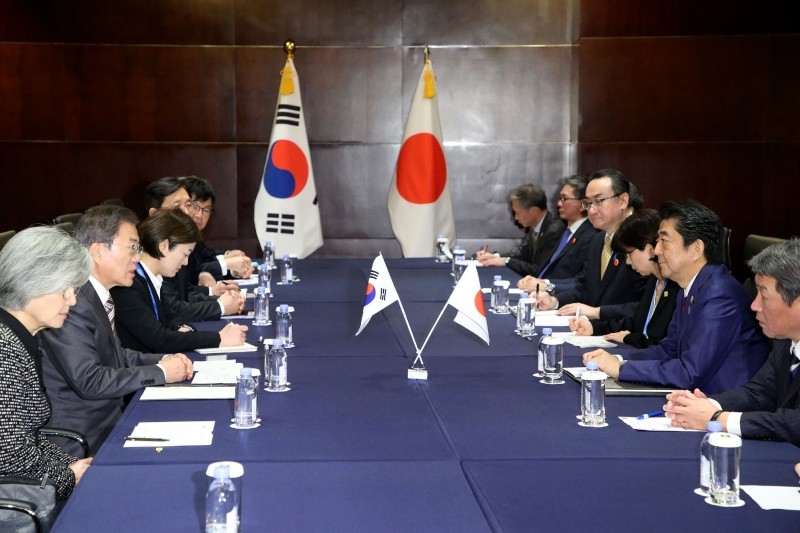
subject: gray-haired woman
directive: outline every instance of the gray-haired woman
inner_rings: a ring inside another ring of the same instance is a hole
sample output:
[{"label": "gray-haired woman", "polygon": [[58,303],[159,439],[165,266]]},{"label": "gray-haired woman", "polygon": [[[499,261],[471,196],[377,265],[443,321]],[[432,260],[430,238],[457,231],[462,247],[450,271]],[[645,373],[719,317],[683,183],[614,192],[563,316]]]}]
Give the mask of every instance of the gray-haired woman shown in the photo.
[{"label": "gray-haired woman", "polygon": [[66,499],[91,462],[91,458],[79,459],[67,454],[38,433],[50,416],[51,408],[44,392],[41,380],[41,364],[34,335],[43,328],[58,328],[62,326],[72,305],[76,303],[75,288],[84,285],[93,267],[88,251],[67,234],[53,227],[34,227],[22,231],[15,235],[0,252],[0,475],[21,475],[41,479],[47,478],[56,485],[58,499]]}]

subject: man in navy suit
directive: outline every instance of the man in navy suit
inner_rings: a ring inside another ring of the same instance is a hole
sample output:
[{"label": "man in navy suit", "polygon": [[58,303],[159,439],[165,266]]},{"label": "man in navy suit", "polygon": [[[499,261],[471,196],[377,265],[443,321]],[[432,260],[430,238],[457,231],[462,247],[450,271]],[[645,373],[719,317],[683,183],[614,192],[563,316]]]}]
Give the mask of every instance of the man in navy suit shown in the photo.
[{"label": "man in navy suit", "polygon": [[[74,235],[81,244],[88,248],[93,262],[92,273],[87,283],[78,290],[76,305],[71,310],[62,328],[43,331],[38,335],[42,355],[43,379],[53,409],[49,425],[77,430],[87,437],[91,456],[95,453],[120,417],[125,404],[125,396],[143,387],[183,381],[193,375],[192,362],[183,354],[167,355],[146,354],[122,348],[114,329],[114,309],[109,290],[116,286],[130,286],[133,282],[137,263],[142,252],[136,228],[137,219],[133,212],[121,206],[103,205],[89,209],[77,224]],[[80,450],[75,442],[61,446],[69,453]]]},{"label": "man in navy suit", "polygon": [[[586,197],[582,203],[592,225],[600,231],[589,242],[586,259],[581,272],[572,282],[572,287],[565,279],[555,282],[555,297],[540,293],[539,307],[544,310],[558,308],[558,314],[572,315],[579,306],[583,315],[590,319],[610,319],[633,315],[643,293],[647,280],[634,271],[619,254],[613,252],[610,245],[612,237],[623,220],[644,203],[638,192],[622,173],[613,169],[604,169],[591,174],[586,190]],[[543,284],[539,281],[541,289]]]},{"label": "man in navy suit", "polygon": [[674,314],[665,337],[659,345],[626,354],[627,360],[600,349],[584,354],[584,362],[594,359],[609,376],[626,381],[653,383],[685,389],[700,388],[714,394],[745,384],[763,364],[767,355],[768,347],[749,308],[749,298],[741,285],[722,263],[723,226],[720,219],[713,211],[693,200],[665,203],[659,210],[661,220],[655,252],[663,275],[677,283],[683,290],[679,293]]},{"label": "man in navy suit", "polygon": [[544,191],[540,186],[532,184],[525,184],[512,190],[509,196],[515,221],[526,229],[526,233],[518,249],[505,256],[493,253],[477,252],[477,259],[483,266],[506,266],[520,275],[533,275],[539,271],[556,248],[565,229],[564,223],[559,219],[553,216],[547,209],[547,197]]},{"label": "man in navy suit", "polygon": [[787,441],[800,446],[800,378],[797,371],[800,360],[800,350],[796,347],[800,339],[800,241],[796,238],[765,249],[748,262],[754,274],[757,294],[751,306],[764,333],[773,340],[772,350],[767,361],[746,385],[707,398],[701,389],[676,391],[668,395],[664,410],[674,425],[694,429],[705,429],[709,420],[715,419],[722,423],[724,431],[750,438]]},{"label": "man in navy suit", "polygon": [[[543,260],[544,265],[537,274],[523,278],[518,283],[518,287],[529,292],[534,292],[538,282],[542,291],[552,280],[570,280],[574,286],[574,279],[583,269],[587,259],[589,242],[598,231],[588,220],[585,210],[582,206],[588,181],[585,176],[575,175],[565,178],[557,200],[558,216],[566,223],[567,227],[557,247],[549,257]],[[568,288],[565,281],[559,284],[558,290],[564,291]]]}]

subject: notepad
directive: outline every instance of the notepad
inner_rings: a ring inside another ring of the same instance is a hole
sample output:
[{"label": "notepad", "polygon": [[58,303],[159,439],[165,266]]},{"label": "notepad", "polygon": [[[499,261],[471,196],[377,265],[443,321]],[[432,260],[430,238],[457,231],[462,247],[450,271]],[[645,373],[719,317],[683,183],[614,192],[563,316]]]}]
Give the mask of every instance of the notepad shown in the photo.
[{"label": "notepad", "polygon": [[245,343],[239,346],[219,347],[215,348],[211,348],[197,349],[196,352],[203,354],[214,354],[234,352],[253,352],[257,351],[257,347],[249,343],[245,342]]},{"label": "notepad", "polygon": [[[172,421],[170,422],[141,422],[137,424],[128,438],[133,440],[126,440],[123,447],[160,447],[183,446],[207,446],[212,444],[215,421]],[[150,439],[165,439],[156,441],[150,440],[135,440],[137,438]]]},{"label": "notepad", "polygon": [[141,396],[139,401],[170,400],[216,399],[234,399],[235,395],[235,385],[209,386],[179,385],[181,386],[168,386],[146,387]]},{"label": "notepad", "polygon": [[574,335],[565,338],[565,342],[580,348],[612,348],[618,345],[605,339],[601,336],[580,336]]}]

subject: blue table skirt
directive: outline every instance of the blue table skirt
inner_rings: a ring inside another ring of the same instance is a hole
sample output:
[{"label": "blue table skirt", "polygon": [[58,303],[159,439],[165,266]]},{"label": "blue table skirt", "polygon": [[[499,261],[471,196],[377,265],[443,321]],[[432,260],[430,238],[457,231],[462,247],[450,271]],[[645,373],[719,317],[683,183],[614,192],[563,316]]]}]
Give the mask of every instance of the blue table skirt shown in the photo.
[{"label": "blue table skirt", "polygon": [[[491,531],[457,461],[431,462],[312,462],[274,463],[245,461],[242,494],[242,532],[279,531],[325,532],[352,531],[486,532]],[[54,529],[59,533],[100,531],[129,532],[198,532],[203,530],[204,497],[208,484],[205,462],[184,464],[142,465],[135,468],[118,466],[91,466],[80,485],[81,497],[69,500]],[[224,454],[215,459],[228,459]]]},{"label": "blue table skirt", "polygon": [[[800,518],[797,512],[774,510],[764,511],[742,491],[741,498],[746,502],[744,507],[727,509],[710,506],[692,492],[697,485],[699,475],[697,461],[662,460],[632,461],[622,459],[600,460],[574,458],[559,460],[471,461],[464,462],[464,469],[472,484],[488,519],[496,531],[513,532],[527,532],[604,531],[622,533],[693,531],[714,532],[730,531],[797,532]],[[757,465],[744,463],[741,469],[742,484],[797,485],[797,477],[790,464]]]}]

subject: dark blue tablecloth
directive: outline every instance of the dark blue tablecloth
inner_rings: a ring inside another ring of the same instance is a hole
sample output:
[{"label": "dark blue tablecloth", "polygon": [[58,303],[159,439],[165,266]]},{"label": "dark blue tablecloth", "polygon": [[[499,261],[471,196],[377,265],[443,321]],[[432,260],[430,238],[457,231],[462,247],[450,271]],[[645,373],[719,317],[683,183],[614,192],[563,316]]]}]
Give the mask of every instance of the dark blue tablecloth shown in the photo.
[{"label": "dark blue tablecloth", "polygon": [[[242,532],[291,531],[312,532],[353,531],[486,532],[491,531],[457,462],[397,462],[303,462],[283,463],[243,462],[245,473],[242,491]],[[204,499],[209,480],[205,477],[206,463],[127,466],[93,466],[80,484],[80,493],[68,502],[55,528],[59,532],[199,532],[203,530]]]},{"label": "dark blue tablecloth", "polygon": [[[663,460],[598,460],[574,458],[554,460],[466,461],[464,466],[489,521],[497,531],[514,532],[562,532],[566,531],[627,533],[692,531],[713,532],[733,531],[762,532],[797,532],[800,518],[797,512],[762,509],[742,491],[741,497],[747,503],[741,508],[718,508],[706,504],[701,497],[693,493],[699,477],[697,463],[693,461]],[[742,484],[797,485],[797,477],[789,464],[759,465],[744,463],[741,470]]]}]

